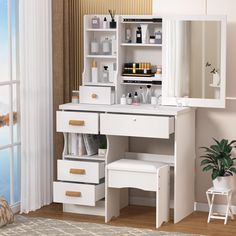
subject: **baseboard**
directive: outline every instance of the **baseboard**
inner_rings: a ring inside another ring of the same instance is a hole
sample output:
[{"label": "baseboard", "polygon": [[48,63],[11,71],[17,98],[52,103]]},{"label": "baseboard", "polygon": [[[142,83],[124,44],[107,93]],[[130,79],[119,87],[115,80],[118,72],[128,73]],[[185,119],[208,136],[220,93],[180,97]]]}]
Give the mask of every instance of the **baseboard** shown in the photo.
[{"label": "baseboard", "polygon": [[14,214],[18,213],[20,210],[20,202],[18,202],[16,203],[12,205],[11,204],[11,208]]},{"label": "baseboard", "polygon": [[[137,205],[155,207],[156,205],[156,200],[155,198],[145,197],[130,197],[129,199],[129,203],[132,205]],[[209,207],[207,203],[203,203],[195,202],[194,205],[194,210],[196,211],[209,212]],[[214,204],[214,207],[215,211],[219,212],[223,212],[224,213],[226,209],[226,205],[222,204]],[[233,214],[236,214],[236,206],[232,206],[232,210]],[[174,203],[173,200],[170,200],[170,208],[172,208],[174,207]]]},{"label": "baseboard", "polygon": [[[146,206],[155,207],[156,205],[156,198],[146,197],[130,197],[129,200],[129,204],[133,205],[137,205]],[[173,200],[170,200],[170,208],[173,208],[174,204]]]}]

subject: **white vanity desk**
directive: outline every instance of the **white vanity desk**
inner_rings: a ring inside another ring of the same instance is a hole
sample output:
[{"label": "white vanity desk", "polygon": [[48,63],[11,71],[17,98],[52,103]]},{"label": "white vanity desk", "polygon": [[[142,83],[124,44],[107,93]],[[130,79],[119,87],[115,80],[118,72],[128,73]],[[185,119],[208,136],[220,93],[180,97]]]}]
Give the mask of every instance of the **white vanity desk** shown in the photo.
[{"label": "white vanity desk", "polygon": [[[160,162],[169,164],[173,168],[170,188],[171,194],[170,198],[174,209],[174,224],[193,212],[194,208],[195,142],[195,109],[190,108],[162,106],[155,108],[150,105],[96,105],[74,104],[64,104],[59,106],[60,111],[57,112],[57,131],[65,133],[85,133],[104,134],[107,136],[108,150],[104,159],[105,165],[119,159],[127,157]],[[59,177],[60,182],[54,182],[54,201],[63,203],[63,211],[105,216],[106,221],[110,219],[115,208],[112,197],[110,197],[105,186],[105,195],[103,196],[100,189],[94,189],[95,192],[89,193],[95,195],[93,202],[77,203],[74,197],[68,196],[61,197],[66,189],[63,189],[59,184],[72,185],[72,190],[77,183],[66,183],[65,181],[84,183],[86,185],[86,180],[82,181],[79,179],[64,179]],[[171,155],[164,155],[156,153],[139,153],[130,152],[130,137],[150,138],[154,139],[154,144],[164,139],[171,142],[169,146],[174,146],[167,153],[171,153]],[[128,191],[122,188],[121,200],[120,208],[129,204]],[[60,172],[65,171],[67,160],[64,149],[63,159],[58,162],[66,162],[58,166],[58,176],[62,176]],[[83,120],[83,125],[78,126],[74,125],[69,125],[70,120]],[[69,160],[69,164],[84,161],[82,157],[74,161]],[[105,175],[100,173],[100,178]],[[93,161],[97,162],[95,156]],[[101,198],[105,197],[105,200]]]}]

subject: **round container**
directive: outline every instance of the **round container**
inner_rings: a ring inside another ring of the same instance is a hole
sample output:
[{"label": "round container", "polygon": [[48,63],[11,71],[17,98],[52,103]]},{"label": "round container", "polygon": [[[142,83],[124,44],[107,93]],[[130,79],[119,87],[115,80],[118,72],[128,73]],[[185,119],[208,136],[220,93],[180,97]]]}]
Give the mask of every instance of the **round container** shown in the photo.
[{"label": "round container", "polygon": [[150,36],[149,43],[151,44],[155,44],[155,36]]}]

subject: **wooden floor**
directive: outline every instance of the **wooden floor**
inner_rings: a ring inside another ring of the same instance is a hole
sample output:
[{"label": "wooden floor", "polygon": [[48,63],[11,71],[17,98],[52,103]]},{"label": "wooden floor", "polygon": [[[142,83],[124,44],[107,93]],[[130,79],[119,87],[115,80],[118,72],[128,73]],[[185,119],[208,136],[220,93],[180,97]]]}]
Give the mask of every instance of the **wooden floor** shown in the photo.
[{"label": "wooden floor", "polygon": [[[228,224],[226,225],[223,224],[223,220],[214,220],[208,224],[206,223],[208,214],[204,212],[195,212],[177,224],[173,224],[172,220],[159,228],[158,230],[163,231],[167,231],[188,233],[192,233],[204,235],[225,236],[232,235],[236,235],[236,220],[228,220]],[[155,208],[150,207],[134,206],[130,206],[125,208],[121,211],[121,215],[117,218],[114,219],[108,224],[116,226],[126,226],[131,227],[155,229]],[[88,222],[99,223],[104,224],[104,219],[103,217],[83,215],[68,213],[63,213],[61,204],[52,204],[41,209],[31,213],[27,216],[37,217],[41,217],[52,218],[56,219],[77,221],[84,222]]]}]

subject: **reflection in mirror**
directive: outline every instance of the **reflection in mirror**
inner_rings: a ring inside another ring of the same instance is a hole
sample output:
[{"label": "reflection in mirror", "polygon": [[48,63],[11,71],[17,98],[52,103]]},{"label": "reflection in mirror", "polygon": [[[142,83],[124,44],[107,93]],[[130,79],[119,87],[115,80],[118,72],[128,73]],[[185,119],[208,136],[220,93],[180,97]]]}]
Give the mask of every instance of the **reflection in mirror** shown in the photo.
[{"label": "reflection in mirror", "polygon": [[205,98],[213,99],[219,98],[220,90],[220,61],[221,57],[220,53],[221,49],[221,44],[220,40],[221,34],[221,21],[194,21],[172,20],[168,20],[166,23],[166,46],[167,66],[166,75],[168,79],[168,96],[173,97]]}]

